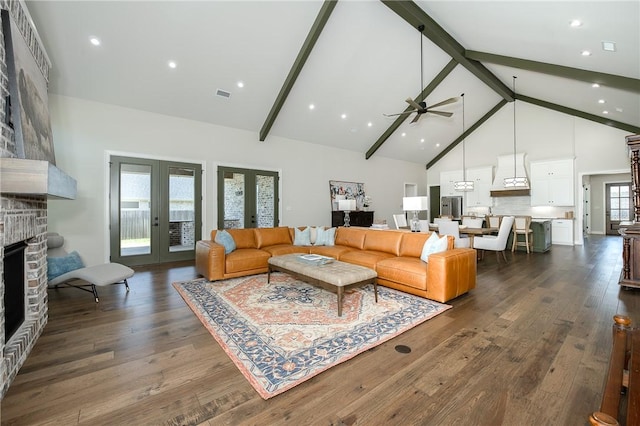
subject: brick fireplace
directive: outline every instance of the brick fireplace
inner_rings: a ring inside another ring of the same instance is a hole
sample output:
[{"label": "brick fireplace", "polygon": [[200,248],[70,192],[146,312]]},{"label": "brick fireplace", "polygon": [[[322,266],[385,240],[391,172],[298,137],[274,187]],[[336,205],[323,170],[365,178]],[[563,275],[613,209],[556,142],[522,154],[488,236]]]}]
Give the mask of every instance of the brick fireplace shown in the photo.
[{"label": "brick fireplace", "polygon": [[[0,36],[0,209],[0,297],[0,378],[0,399],[4,395],[43,331],[48,319],[46,262],[47,204],[47,191],[15,191],[8,188],[11,178],[4,168],[3,161],[29,161],[19,159],[13,126],[8,124],[6,118],[6,99],[10,93],[5,40]],[[6,293],[11,297],[22,300],[7,300],[7,304],[12,303],[24,303],[24,320],[5,344],[5,295],[4,260],[6,248],[21,241],[25,247],[23,257],[24,269],[16,275],[22,274],[24,282],[24,297],[15,297],[15,293]],[[31,24],[27,11],[23,9],[23,3],[11,0],[0,0],[0,8],[8,11],[17,24],[46,79],[48,79],[49,65],[48,59]],[[27,173],[32,173],[32,163],[25,163]],[[44,176],[47,177],[45,160]],[[21,175],[15,180],[21,181]]]}]

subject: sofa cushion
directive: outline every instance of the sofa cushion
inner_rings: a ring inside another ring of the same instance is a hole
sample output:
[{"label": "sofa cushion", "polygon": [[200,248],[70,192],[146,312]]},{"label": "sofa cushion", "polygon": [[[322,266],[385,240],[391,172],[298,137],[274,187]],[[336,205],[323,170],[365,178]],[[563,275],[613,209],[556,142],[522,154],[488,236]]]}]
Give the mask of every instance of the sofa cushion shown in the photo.
[{"label": "sofa cushion", "polygon": [[317,235],[315,243],[316,246],[335,246],[335,238],[336,228],[323,229],[320,226],[317,230]]},{"label": "sofa cushion", "polygon": [[289,231],[289,227],[278,227],[274,228],[255,228],[256,234],[256,238],[257,248],[261,248],[275,245],[284,244],[292,244],[292,242]]},{"label": "sofa cushion", "polygon": [[339,260],[342,254],[354,250],[348,247],[335,245],[336,246],[314,246],[316,245],[309,247],[310,254],[316,254],[331,257]]},{"label": "sofa cushion", "polygon": [[377,251],[351,250],[340,255],[339,260],[358,265],[370,268],[376,271],[376,263],[384,259],[396,257],[390,253]]},{"label": "sofa cushion", "polygon": [[253,228],[248,228],[244,229],[231,229],[227,230],[234,240],[236,244],[236,249],[245,248],[257,248],[256,243],[255,237],[255,233]]},{"label": "sofa cushion", "polygon": [[363,250],[385,252],[396,256],[398,255],[402,239],[402,232],[389,231],[383,230],[370,230],[366,233]]},{"label": "sofa cushion", "polygon": [[225,254],[228,254],[232,252],[236,249],[236,245],[234,240],[232,236],[225,230],[221,230],[216,233],[214,241],[217,243],[222,245],[225,249]]},{"label": "sofa cushion", "polygon": [[268,267],[268,259],[272,256],[268,252],[258,249],[246,248],[244,249],[238,249],[231,253],[225,256],[225,273],[230,274]]},{"label": "sofa cushion", "polygon": [[311,245],[310,236],[310,229],[311,228],[307,227],[302,230],[298,228],[294,228],[294,240],[293,244],[299,246],[309,246]]},{"label": "sofa cushion", "polygon": [[415,257],[395,257],[387,259],[380,260],[375,267],[378,274],[378,278],[406,285],[410,287],[422,290],[426,290],[428,285],[427,280],[427,269],[428,265]]},{"label": "sofa cushion", "polygon": [[265,247],[261,249],[271,254],[271,256],[277,256],[289,254],[299,253],[304,254],[308,254],[310,246],[299,246],[288,244],[283,244],[279,245],[276,245]]},{"label": "sofa cushion", "polygon": [[339,227],[336,232],[336,237],[335,244],[338,245],[359,249],[363,249],[366,233],[370,230],[366,229],[347,227]]},{"label": "sofa cushion", "polygon": [[402,235],[402,239],[399,250],[399,256],[412,257],[419,258],[422,252],[423,247],[426,240],[430,237],[430,233],[414,232],[403,232]]}]

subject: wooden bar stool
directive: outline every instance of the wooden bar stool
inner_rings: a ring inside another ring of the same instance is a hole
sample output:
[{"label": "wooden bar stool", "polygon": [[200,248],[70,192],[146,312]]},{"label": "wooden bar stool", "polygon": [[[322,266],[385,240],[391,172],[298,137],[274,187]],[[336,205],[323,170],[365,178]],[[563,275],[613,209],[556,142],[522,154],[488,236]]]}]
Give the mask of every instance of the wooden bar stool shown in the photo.
[{"label": "wooden bar stool", "polygon": [[[514,221],[513,230],[513,237],[512,252],[515,251],[517,246],[525,246],[528,254],[533,250],[533,232],[530,228],[531,220],[531,216],[516,216]],[[523,235],[524,238],[521,242],[518,238],[519,235]]]}]

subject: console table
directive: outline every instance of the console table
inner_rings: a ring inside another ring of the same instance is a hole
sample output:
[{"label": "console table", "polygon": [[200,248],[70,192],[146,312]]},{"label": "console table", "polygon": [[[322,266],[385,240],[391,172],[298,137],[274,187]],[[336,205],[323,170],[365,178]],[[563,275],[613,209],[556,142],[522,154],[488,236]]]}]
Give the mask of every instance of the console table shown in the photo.
[{"label": "console table", "polygon": [[[369,227],[373,224],[374,212],[370,211],[351,211],[350,214],[350,226]],[[331,226],[333,227],[344,226],[344,211],[332,211],[332,215]]]},{"label": "console table", "polygon": [[626,137],[627,144],[630,154],[632,186],[632,199],[634,207],[634,221],[629,225],[620,227],[619,232],[623,238],[623,267],[619,282],[620,286],[640,288],[640,186],[640,135],[633,135]]}]

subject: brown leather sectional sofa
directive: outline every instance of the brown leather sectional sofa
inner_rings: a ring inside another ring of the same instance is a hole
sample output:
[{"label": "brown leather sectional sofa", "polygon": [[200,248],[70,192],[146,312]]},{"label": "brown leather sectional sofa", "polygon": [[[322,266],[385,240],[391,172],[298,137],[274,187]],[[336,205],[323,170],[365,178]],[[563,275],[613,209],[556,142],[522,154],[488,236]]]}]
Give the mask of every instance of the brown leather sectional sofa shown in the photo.
[{"label": "brown leather sectional sofa", "polygon": [[268,272],[268,257],[296,253],[308,253],[329,256],[338,260],[371,268],[378,273],[378,284],[441,302],[446,302],[476,287],[476,251],[469,248],[453,248],[453,238],[449,237],[449,247],[446,251],[430,255],[428,263],[423,262],[420,258],[423,246],[430,234],[352,227],[348,228],[340,227],[336,229],[335,246],[294,246],[294,229],[286,227],[271,228],[228,229],[235,242],[237,249],[226,255],[223,246],[214,242],[216,230],[211,231],[211,240],[198,241],[196,245],[196,271],[211,281]]}]

